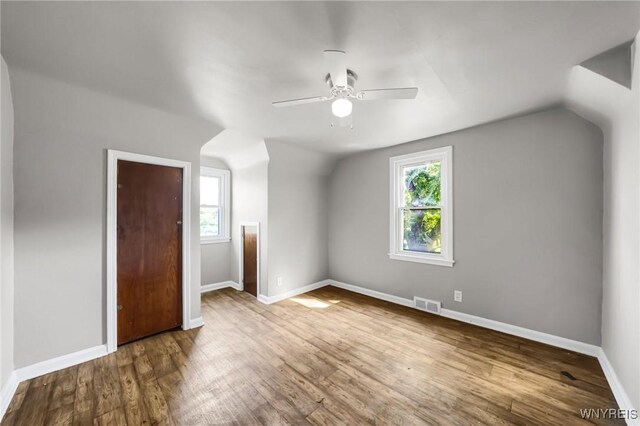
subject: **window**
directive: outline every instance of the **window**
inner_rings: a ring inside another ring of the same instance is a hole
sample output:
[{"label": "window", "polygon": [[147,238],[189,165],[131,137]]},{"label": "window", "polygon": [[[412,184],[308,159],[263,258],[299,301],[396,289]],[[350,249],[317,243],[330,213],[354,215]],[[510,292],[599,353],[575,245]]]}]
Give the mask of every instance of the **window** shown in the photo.
[{"label": "window", "polygon": [[223,170],[206,167],[201,167],[200,180],[200,235],[201,243],[209,243],[226,242],[230,240],[230,172],[227,170]]},{"label": "window", "polygon": [[418,262],[444,266],[453,266],[452,179],[452,147],[446,147],[390,158],[391,201],[390,222],[390,250],[389,255],[390,259]]}]

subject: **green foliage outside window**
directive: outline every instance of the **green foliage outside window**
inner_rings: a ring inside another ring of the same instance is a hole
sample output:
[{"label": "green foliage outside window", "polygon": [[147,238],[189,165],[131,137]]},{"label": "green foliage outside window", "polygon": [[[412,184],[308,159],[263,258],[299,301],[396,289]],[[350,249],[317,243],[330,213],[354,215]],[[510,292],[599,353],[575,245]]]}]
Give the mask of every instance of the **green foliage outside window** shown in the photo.
[{"label": "green foliage outside window", "polygon": [[[442,165],[438,162],[434,162],[424,166],[406,168],[404,174],[404,189],[405,207],[403,221],[403,229],[404,233],[403,246],[404,250],[435,253],[441,253],[441,208],[427,208],[431,206],[439,206],[441,199],[441,181],[440,174]],[[421,207],[421,209],[410,209],[412,208]]]},{"label": "green foliage outside window", "polygon": [[203,237],[212,237],[220,235],[219,226],[219,207],[200,206],[200,235]]}]

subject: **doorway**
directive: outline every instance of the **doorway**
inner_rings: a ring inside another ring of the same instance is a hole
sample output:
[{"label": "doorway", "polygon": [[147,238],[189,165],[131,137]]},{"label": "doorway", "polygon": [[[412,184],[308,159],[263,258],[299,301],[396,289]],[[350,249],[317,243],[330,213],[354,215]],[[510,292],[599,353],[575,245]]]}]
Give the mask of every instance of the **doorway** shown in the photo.
[{"label": "doorway", "polygon": [[190,201],[191,184],[190,163],[186,162],[118,151],[108,150],[107,208],[107,352],[115,352],[118,345],[180,326],[185,329],[197,326],[196,321],[190,321]]},{"label": "doorway", "polygon": [[259,291],[259,223],[241,223],[240,228],[240,278],[243,291],[247,292],[255,297],[258,297]]},{"label": "doorway", "polygon": [[181,276],[182,230],[182,168],[118,160],[117,206],[118,340],[119,345],[180,326],[182,322]]}]

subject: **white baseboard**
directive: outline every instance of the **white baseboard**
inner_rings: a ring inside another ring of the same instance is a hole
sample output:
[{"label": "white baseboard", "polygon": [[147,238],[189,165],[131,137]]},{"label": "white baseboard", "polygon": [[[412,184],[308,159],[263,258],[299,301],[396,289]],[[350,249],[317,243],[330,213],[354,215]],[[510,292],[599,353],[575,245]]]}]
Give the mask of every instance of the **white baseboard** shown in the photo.
[{"label": "white baseboard", "polygon": [[[600,348],[597,346],[537,331],[497,321],[443,308],[441,311],[441,316],[467,323],[513,335],[535,341],[570,350],[580,353],[592,356],[597,356]],[[336,281],[329,280],[333,286],[408,307],[415,308],[415,304],[413,300],[404,298],[357,286]]]},{"label": "white baseboard", "polygon": [[[607,356],[603,349],[599,348],[597,356],[599,362],[620,409],[629,412],[636,410],[630,398],[626,392]],[[627,419],[627,425],[640,425],[640,419]]]},{"label": "white baseboard", "polygon": [[204,293],[213,291],[225,288],[233,288],[239,291],[241,291],[240,285],[237,283],[233,281],[225,281],[221,282],[203,285],[201,287],[201,293]]},{"label": "white baseboard", "polygon": [[350,291],[372,297],[378,299],[387,301],[395,304],[402,305],[408,307],[415,308],[415,304],[413,300],[404,298],[373,290],[354,285],[341,282],[333,280],[328,280],[330,285]]},{"label": "white baseboard", "polygon": [[186,330],[188,329],[191,329],[200,327],[204,325],[204,322],[202,317],[197,317],[199,318],[191,319],[190,320],[187,328],[182,327]]},{"label": "white baseboard", "polygon": [[1,390],[0,409],[0,422],[4,416],[15,393],[19,383],[15,371],[11,373],[11,374],[6,383],[2,386]]},{"label": "white baseboard", "polygon": [[598,346],[566,338],[509,324],[448,309],[441,309],[441,315],[448,318],[471,324],[512,335],[542,343],[583,354],[596,357],[600,349]]},{"label": "white baseboard", "polygon": [[314,283],[295,289],[289,291],[281,294],[272,296],[258,295],[258,300],[265,304],[271,304],[305,293],[319,288],[324,287],[333,283],[333,281],[329,280],[325,280],[318,282]]},{"label": "white baseboard", "polygon": [[[597,357],[601,365],[606,378],[613,392],[620,409],[630,411],[635,409],[602,348],[589,344],[476,316],[442,308],[440,315],[456,320],[477,325],[483,327],[581,353]],[[17,388],[19,382],[30,379],[107,355],[107,345],[102,345],[87,349],[21,368],[12,373],[6,384],[1,388],[0,411],[0,419],[3,417]],[[329,285],[403,306],[416,308],[413,300],[333,280],[324,280],[279,295],[269,296],[259,295],[258,300],[263,303],[270,304]],[[202,292],[211,291],[215,289],[227,287],[239,288],[239,284],[229,281],[222,283],[217,283],[202,287]],[[201,317],[189,321],[189,329],[204,325]],[[628,425],[640,425],[640,420],[627,420]]]},{"label": "white baseboard", "polygon": [[[635,409],[631,401],[618,378],[604,351],[598,346],[513,325],[447,309],[441,309],[441,316],[509,334],[558,347],[598,358],[610,387],[620,408],[629,412]],[[413,300],[407,299],[373,290],[332,280],[327,280],[329,285],[408,307],[416,308]],[[640,425],[640,419],[633,420],[629,419],[626,424],[636,426]]]},{"label": "white baseboard", "polygon": [[46,374],[101,357],[108,354],[107,345],[101,345],[90,348],[44,361],[25,367],[16,370],[17,380],[20,382],[27,380]]}]

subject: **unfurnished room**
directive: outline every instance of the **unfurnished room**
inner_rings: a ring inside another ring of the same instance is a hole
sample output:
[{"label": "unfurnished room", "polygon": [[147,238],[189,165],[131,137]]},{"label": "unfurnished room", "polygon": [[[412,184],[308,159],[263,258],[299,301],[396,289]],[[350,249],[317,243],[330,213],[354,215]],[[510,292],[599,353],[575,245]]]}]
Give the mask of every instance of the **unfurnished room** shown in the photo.
[{"label": "unfurnished room", "polygon": [[0,1],[0,421],[3,426],[80,425],[640,425],[640,2],[594,1],[281,1]]}]

